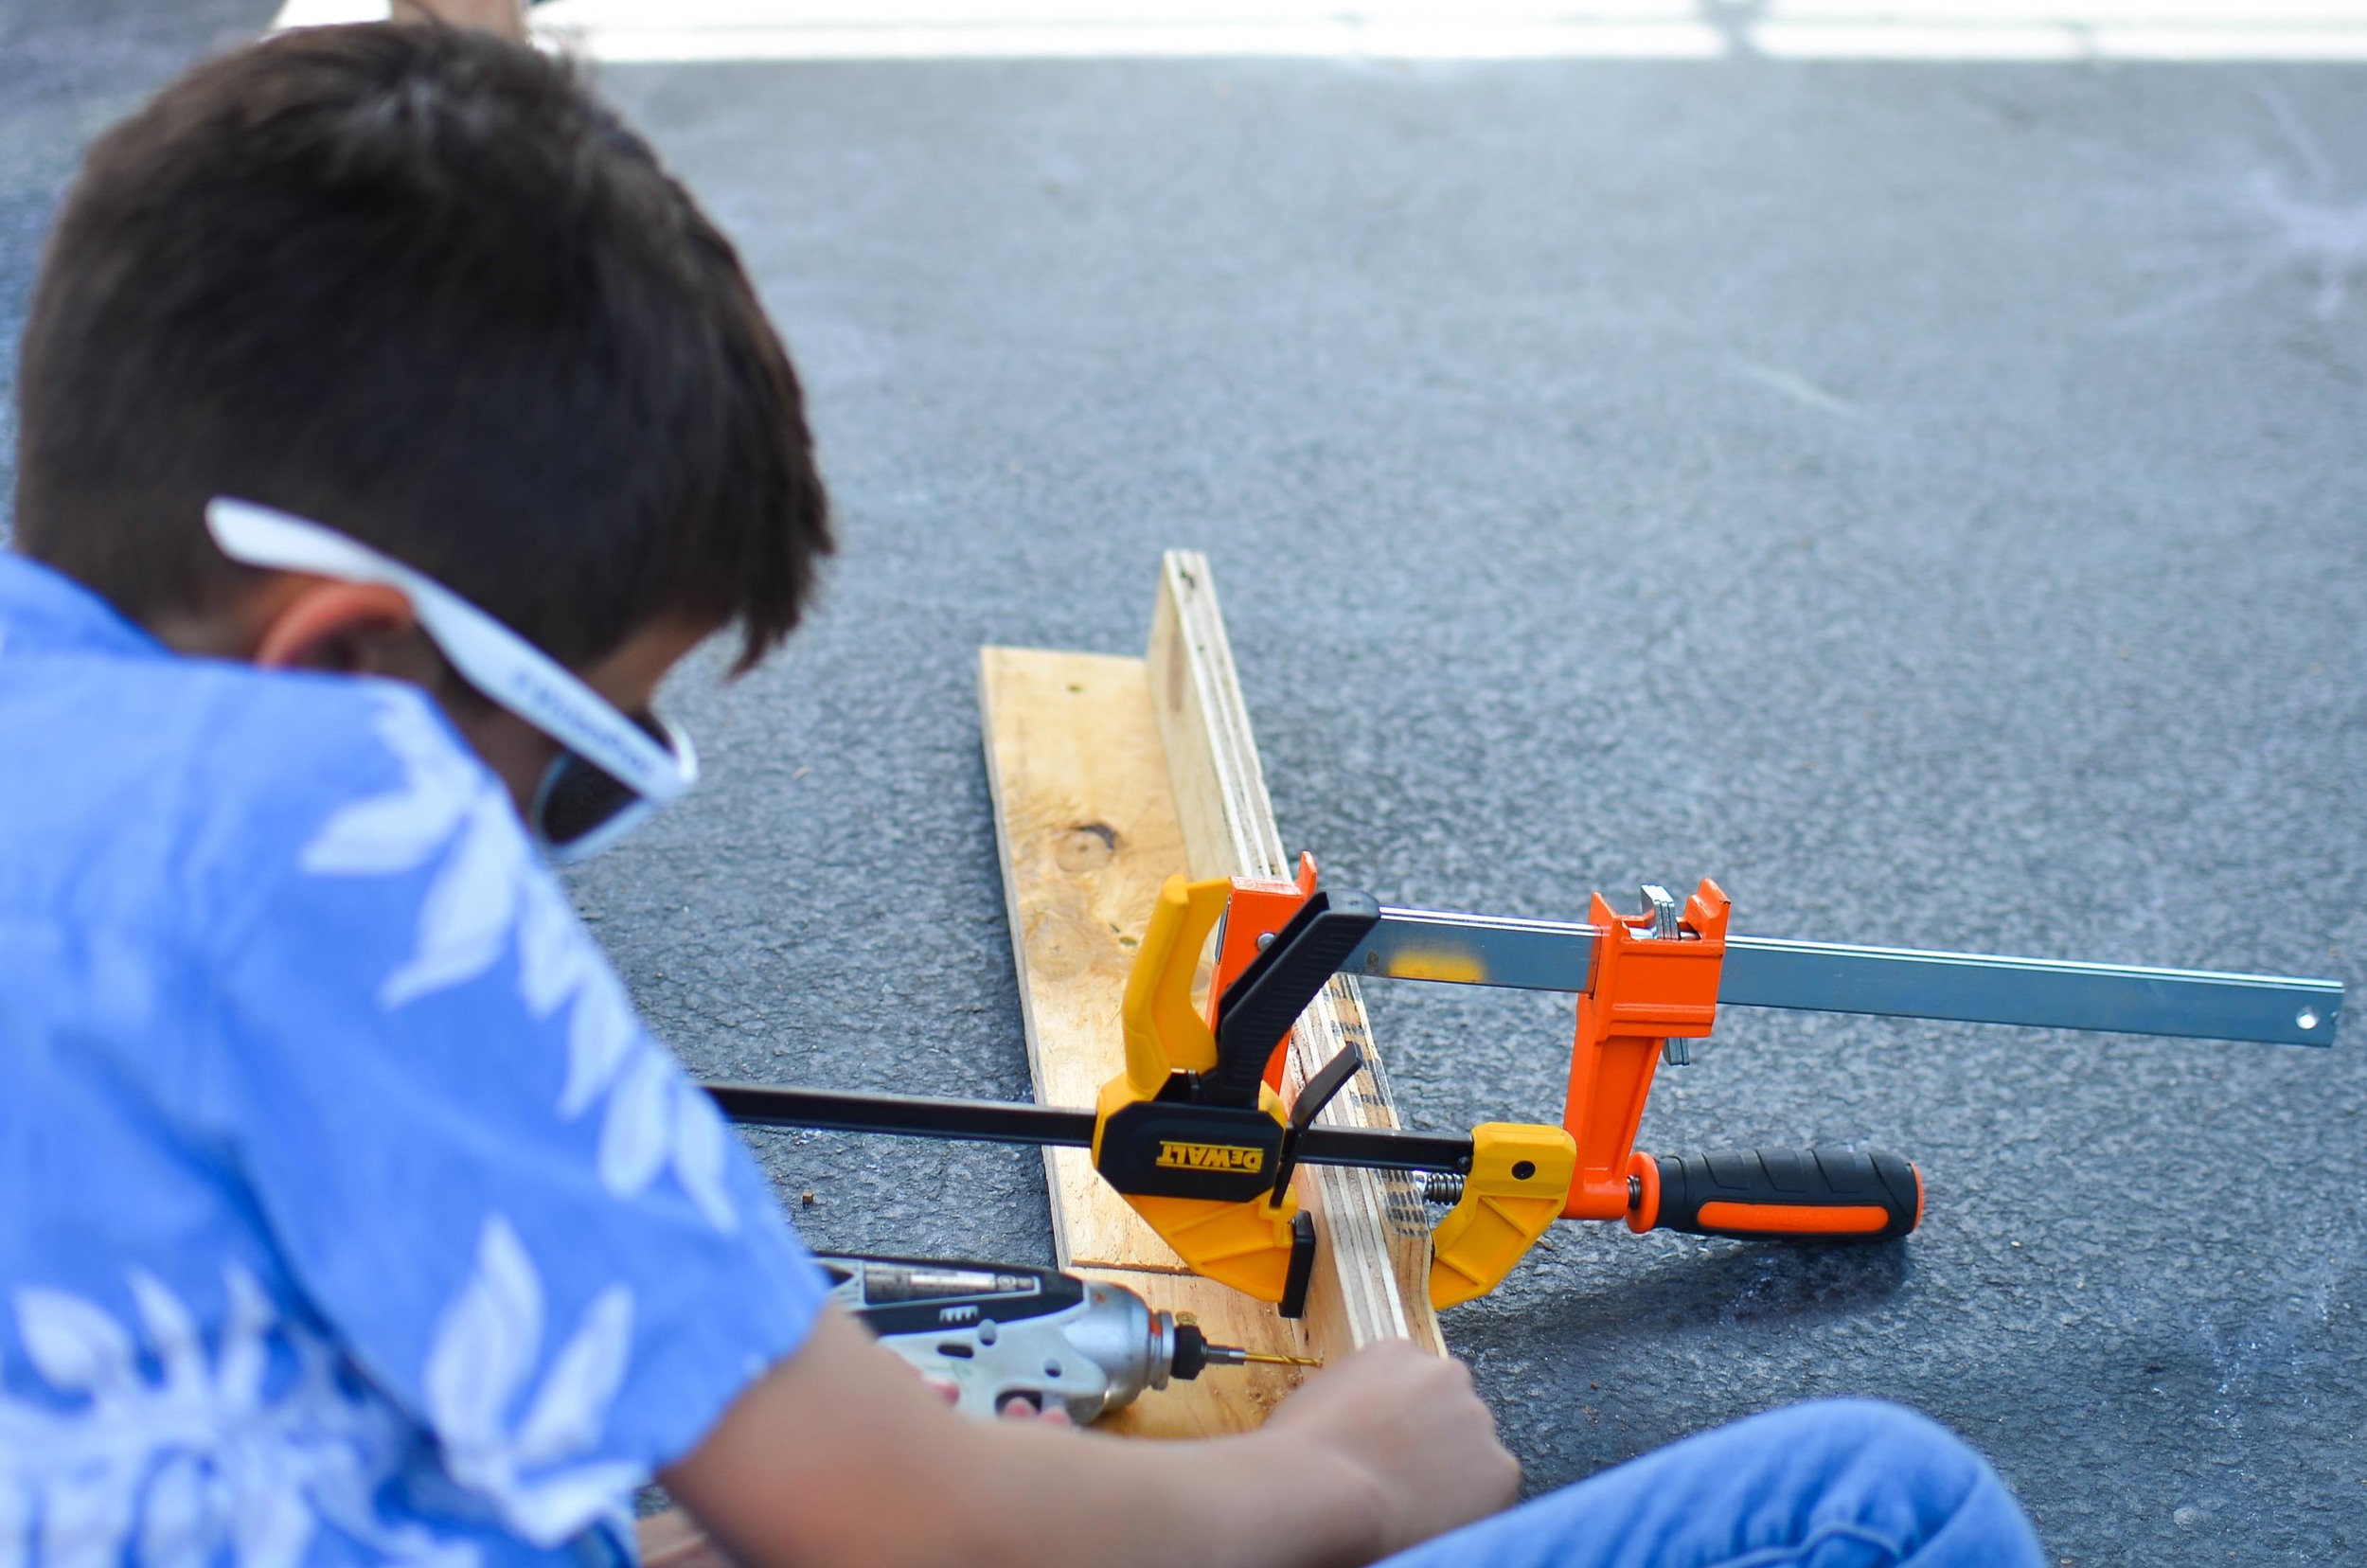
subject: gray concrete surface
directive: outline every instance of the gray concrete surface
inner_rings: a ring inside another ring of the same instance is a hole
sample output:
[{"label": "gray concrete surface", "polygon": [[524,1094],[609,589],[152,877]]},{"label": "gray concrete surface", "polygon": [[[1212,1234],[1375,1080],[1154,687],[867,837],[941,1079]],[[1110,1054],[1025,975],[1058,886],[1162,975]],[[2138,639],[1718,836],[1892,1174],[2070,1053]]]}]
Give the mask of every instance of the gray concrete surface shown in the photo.
[{"label": "gray concrete surface", "polygon": [[[1593,888],[1717,876],[1750,933],[2365,977],[2367,595],[2367,99],[2346,68],[1803,65],[1735,62],[1459,66],[1247,62],[610,67],[603,79],[740,241],[809,379],[847,543],[822,613],[783,660],[733,686],[694,669],[673,698],[712,763],[697,799],[575,880],[579,899],[658,1027],[706,1075],[1019,1096],[1026,1078],[973,709],[980,642],[1136,650],[1162,545],[1213,554],[1284,829],[1342,879],[1397,900],[1569,917]],[[1799,1250],[1563,1227],[1503,1292],[1447,1319],[1540,1489],[1720,1420],[1803,1397],[1866,1392],[1927,1409],[1994,1456],[2061,1563],[2334,1563],[2367,1554],[2361,1025],[2332,1053],[1737,1012],[1653,1101],[1651,1148],[1863,1140],[1921,1159],[1932,1189],[1926,1227],[1902,1246]],[[1040,1167],[1028,1153],[807,1135],[755,1140],[811,1241],[824,1246],[1047,1257]],[[1377,1034],[1417,1125],[1556,1112],[1568,1018],[1557,1003],[1376,987]],[[8,87],[7,116],[39,140],[7,199],[31,213],[123,80],[65,94]],[[30,252],[16,222],[0,251],[0,309],[15,309]]]},{"label": "gray concrete surface", "polygon": [[268,25],[277,8],[275,0],[175,0],[168,7],[134,0],[0,0],[0,543],[7,539],[13,501],[15,367],[26,297],[55,204],[90,136],[123,115],[183,65],[211,50],[230,45]]}]

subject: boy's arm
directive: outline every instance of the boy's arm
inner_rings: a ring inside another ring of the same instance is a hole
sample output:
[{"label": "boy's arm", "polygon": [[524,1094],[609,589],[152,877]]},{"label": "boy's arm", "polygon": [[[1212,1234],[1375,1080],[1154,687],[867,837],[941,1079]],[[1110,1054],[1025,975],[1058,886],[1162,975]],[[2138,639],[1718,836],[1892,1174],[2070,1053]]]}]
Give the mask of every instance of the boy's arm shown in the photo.
[{"label": "boy's arm", "polygon": [[1367,1562],[1501,1508],[1513,1499],[1520,1475],[1462,1366],[1397,1342],[1370,1347],[1317,1376],[1255,1434],[1201,1442],[1122,1441],[1028,1422],[983,1422],[956,1415],[841,1311],[827,1310],[802,1346],[739,1398],[690,1454],[661,1473],[666,1487],[744,1568],[784,1568],[811,1562],[899,1568],[904,1564],[1122,1562],[1132,1568],[1187,1565],[1347,1564]]},{"label": "boy's arm", "polygon": [[[789,1233],[770,1187],[709,1102],[633,1018],[628,998],[525,838],[508,799],[416,693],[374,688],[299,710],[322,755],[253,799],[217,854],[202,925],[213,1025],[189,1070],[184,1114],[236,1164],[302,1301],[381,1393],[418,1421],[451,1481],[521,1540],[554,1550],[601,1522],[653,1465],[745,1568],[808,1562],[1345,1562],[1486,1512],[1508,1496],[1515,1473],[1460,1369],[1402,1347],[1367,1354],[1312,1381],[1260,1435],[1214,1444],[1123,1444],[1087,1434],[970,1422],[938,1402],[901,1361],[825,1303],[828,1282]],[[294,741],[261,720],[246,754],[280,757]]]}]

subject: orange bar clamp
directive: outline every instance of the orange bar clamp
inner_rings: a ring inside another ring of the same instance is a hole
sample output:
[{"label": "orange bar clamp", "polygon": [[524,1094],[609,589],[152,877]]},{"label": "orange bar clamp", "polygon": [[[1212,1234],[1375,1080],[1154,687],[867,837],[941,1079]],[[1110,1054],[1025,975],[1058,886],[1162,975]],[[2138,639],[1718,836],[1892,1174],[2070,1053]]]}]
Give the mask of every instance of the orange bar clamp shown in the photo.
[{"label": "orange bar clamp", "polygon": [[[1563,1124],[1577,1143],[1577,1167],[1561,1214],[1566,1219],[1624,1220],[1638,1233],[1651,1229],[1657,1220],[1660,1182],[1658,1162],[1632,1147],[1665,1041],[1706,1038],[1713,1032],[1731,902],[1715,882],[1705,878],[1682,907],[1622,917],[1598,893],[1592,896],[1589,923],[1599,933],[1590,989],[1579,998]],[[1284,927],[1316,887],[1314,857],[1302,854],[1294,880],[1237,878],[1216,950],[1206,1008],[1212,1025],[1218,999],[1259,953],[1259,939]],[[1280,1091],[1288,1034],[1276,1042],[1263,1076],[1269,1087]]]},{"label": "orange bar clamp", "polygon": [[1579,1000],[1563,1124],[1576,1142],[1577,1165],[1561,1215],[1573,1219],[1623,1219],[1638,1233],[1652,1229],[1659,1209],[1660,1177],[1657,1162],[1632,1147],[1664,1041],[1707,1037],[1713,1030],[1731,901],[1714,882],[1704,879],[1678,914],[1674,902],[1646,895],[1654,907],[1636,917],[1616,915],[1598,892],[1592,898],[1590,922],[1598,933],[1590,989]]}]

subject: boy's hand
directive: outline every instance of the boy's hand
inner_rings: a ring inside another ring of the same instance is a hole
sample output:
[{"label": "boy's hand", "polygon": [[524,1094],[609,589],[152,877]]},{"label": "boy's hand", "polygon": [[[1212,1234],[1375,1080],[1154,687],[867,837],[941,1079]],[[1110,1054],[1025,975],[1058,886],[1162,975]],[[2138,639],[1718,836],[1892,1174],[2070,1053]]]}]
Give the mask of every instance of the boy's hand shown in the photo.
[{"label": "boy's hand", "polygon": [[642,1568],[738,1568],[700,1527],[693,1518],[678,1507],[638,1521],[636,1526],[636,1551]]},{"label": "boy's hand", "polygon": [[1468,1369],[1457,1360],[1433,1356],[1404,1341],[1387,1341],[1360,1349],[1308,1380],[1268,1421],[1262,1432],[1281,1437],[1300,1455],[1318,1450],[1345,1460],[1368,1477],[1374,1517],[1383,1522],[1382,1555],[1393,1553],[1497,1511],[1517,1499],[1521,1465],[1498,1441],[1492,1414],[1476,1395]]},{"label": "boy's hand", "polygon": [[[1053,1427],[1068,1427],[1074,1424],[1065,1409],[1056,1405],[1048,1409],[1040,1409],[1023,1399],[1014,1399],[1006,1403],[998,1414],[999,1420],[1032,1422]],[[959,1384],[950,1380],[923,1375],[921,1381],[945,1405],[953,1406],[958,1404],[961,1393]]]},{"label": "boy's hand", "polygon": [[1048,1420],[976,1421],[953,1413],[906,1363],[835,1306],[824,1309],[801,1348],[740,1396],[690,1454],[661,1471],[661,1481],[714,1539],[705,1551],[754,1568],[792,1568],[816,1560],[852,1568],[940,1568],[948,1562],[1033,1568],[1046,1560],[1128,1563],[1130,1568],[1331,1568],[1368,1562],[1510,1502],[1519,1474],[1461,1366],[1399,1343],[1367,1348],[1309,1381],[1258,1434],[1200,1442],[1141,1443],[1062,1430]]}]

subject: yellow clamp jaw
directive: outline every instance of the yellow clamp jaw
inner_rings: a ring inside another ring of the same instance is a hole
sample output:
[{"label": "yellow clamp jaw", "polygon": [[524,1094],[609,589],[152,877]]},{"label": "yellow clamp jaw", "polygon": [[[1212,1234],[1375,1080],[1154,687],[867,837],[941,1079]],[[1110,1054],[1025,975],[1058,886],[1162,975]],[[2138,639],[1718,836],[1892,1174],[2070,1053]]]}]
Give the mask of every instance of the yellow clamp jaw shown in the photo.
[{"label": "yellow clamp jaw", "polygon": [[1441,1310],[1492,1292],[1561,1213],[1576,1166],[1575,1139],[1561,1126],[1487,1122],[1473,1129],[1473,1155],[1458,1202],[1433,1229],[1430,1292],[1433,1307]]},{"label": "yellow clamp jaw", "polygon": [[[1191,985],[1203,943],[1224,914],[1232,882],[1170,878],[1162,889],[1130,974],[1121,1009],[1127,1067],[1100,1089],[1093,1157],[1097,1170],[1195,1272],[1268,1302],[1282,1302],[1295,1282],[1302,1287],[1308,1243],[1296,1226],[1297,1200],[1288,1188],[1273,1190],[1285,1125],[1281,1098],[1271,1089],[1260,1088],[1255,1108],[1196,1105],[1162,1096],[1191,1081],[1177,1074],[1204,1074],[1218,1067],[1218,1046],[1212,1028],[1192,1005]],[[1294,1256],[1303,1260],[1300,1281],[1292,1278]]]},{"label": "yellow clamp jaw", "polygon": [[1232,883],[1220,879],[1193,882],[1172,875],[1163,885],[1129,977],[1121,1009],[1127,1071],[1123,1079],[1135,1098],[1149,1099],[1167,1088],[1173,1072],[1206,1073],[1218,1063],[1216,1035],[1192,1003],[1191,990],[1201,949],[1226,910]]}]

